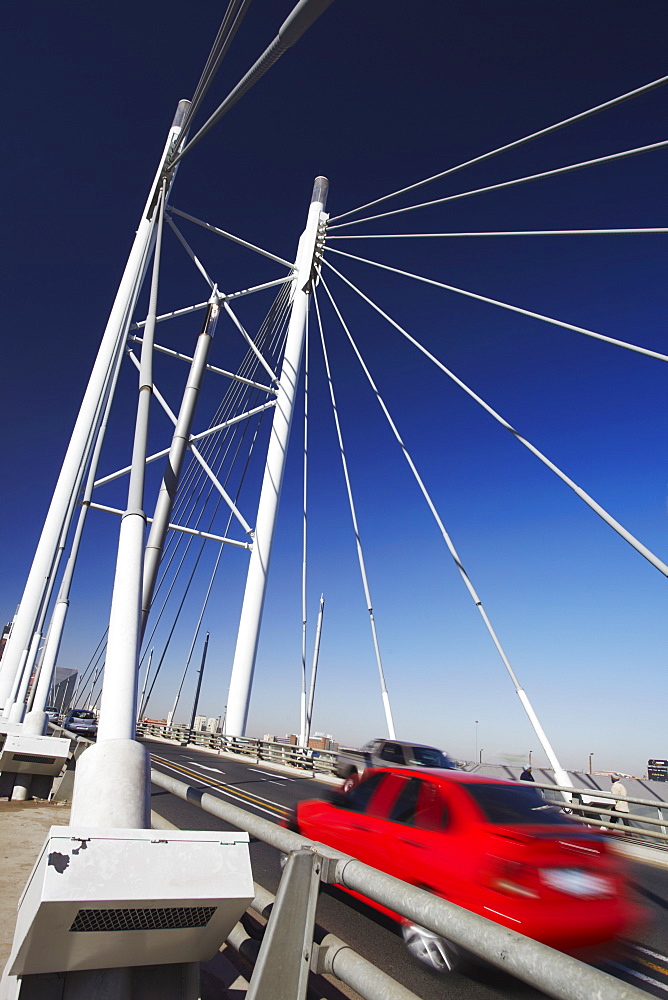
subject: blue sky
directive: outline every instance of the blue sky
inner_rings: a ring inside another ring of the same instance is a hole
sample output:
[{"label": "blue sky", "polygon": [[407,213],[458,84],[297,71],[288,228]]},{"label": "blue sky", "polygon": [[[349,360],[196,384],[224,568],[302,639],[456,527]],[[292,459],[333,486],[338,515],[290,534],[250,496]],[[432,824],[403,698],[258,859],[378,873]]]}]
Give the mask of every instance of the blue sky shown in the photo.
[{"label": "blue sky", "polygon": [[[333,216],[663,76],[668,12],[660,2],[431,3],[408,25],[403,4],[337,0],[311,31],[182,163],[171,202],[291,260],[301,231],[314,175],[328,175]],[[0,415],[4,432],[0,614],[11,618],[95,352],[176,102],[194,89],[223,9],[206,0],[184,21],[175,4],[121,3],[100,10],[78,2],[9,4],[2,65],[17,94],[4,113],[9,152],[2,164],[5,211],[4,373]],[[328,281],[512,662],[565,766],[584,767],[592,751],[595,765],[643,773],[647,757],[665,757],[665,580],[465,395],[332,277]],[[665,376],[662,363],[331,255],[329,259],[646,544],[665,559]],[[439,744],[457,756],[473,757],[476,726],[485,758],[533,751],[536,764],[544,760],[510,682],[324,297],[320,295],[387,681],[399,736]],[[330,245],[665,352],[665,240],[664,235],[341,241]],[[327,600],[313,728],[356,744],[385,731],[376,670],[319,349],[311,346],[309,646],[321,591]],[[662,151],[337,231],[341,234],[661,226],[666,153]],[[298,419],[288,463],[248,732],[291,732],[297,727],[301,649],[301,458]],[[665,88],[415,192],[422,201],[665,139]],[[60,663],[85,668],[107,622],[118,525],[117,520],[91,515]],[[244,576],[244,553],[227,551],[203,626],[212,632],[200,710],[218,716],[224,708]],[[207,101],[211,110],[269,42],[291,5],[255,1]],[[226,291],[280,276],[280,268],[183,223],[183,231]],[[149,714],[160,717],[169,709],[206,582],[202,578],[186,603],[183,628],[168,649]],[[206,299],[206,287],[172,238],[168,245],[159,307],[166,310]],[[136,382],[126,366],[101,466],[105,472],[128,463]],[[200,316],[160,328],[161,342],[190,351]],[[232,329],[220,325],[214,361],[226,368],[239,353]],[[239,305],[239,316],[252,327],[271,300]],[[155,370],[176,403],[174,368],[162,362]],[[195,678],[189,677],[179,715],[189,717]],[[156,414],[151,440],[163,446],[167,423]],[[123,505],[123,489],[111,488],[99,502]],[[203,420],[215,402],[215,382],[203,400]],[[249,472],[247,511],[259,472]],[[201,559],[210,570],[216,552],[210,548]]]}]

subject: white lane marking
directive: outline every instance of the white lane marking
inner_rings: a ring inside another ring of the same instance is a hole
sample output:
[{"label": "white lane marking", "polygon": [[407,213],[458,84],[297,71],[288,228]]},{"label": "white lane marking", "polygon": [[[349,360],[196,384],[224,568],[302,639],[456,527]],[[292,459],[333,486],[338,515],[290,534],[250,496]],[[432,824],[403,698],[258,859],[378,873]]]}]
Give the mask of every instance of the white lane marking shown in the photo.
[{"label": "white lane marking", "polygon": [[198,763],[193,762],[193,766],[201,769],[214,772],[218,774],[223,774],[226,773],[219,768],[212,767]]},{"label": "white lane marking", "polygon": [[605,964],[621,970],[626,974],[634,976],[663,990],[668,993],[668,986],[654,979],[628,967],[622,964],[614,962],[609,962]]},{"label": "white lane marking", "polygon": [[668,963],[668,956],[663,955],[638,944],[631,942],[629,942],[633,948],[646,954],[663,961]]},{"label": "white lane marking", "polygon": [[248,767],[248,770],[256,772],[269,777],[270,778],[275,779],[279,777],[283,781],[291,781],[295,779],[285,776],[279,775],[275,772],[267,772],[258,768]]},{"label": "white lane marking", "polygon": [[[277,809],[280,814],[279,818],[287,812],[287,807],[279,803],[274,802],[261,796],[256,796],[276,808],[272,810],[253,802],[249,802],[233,792],[227,790],[225,787],[211,786],[213,790],[217,791],[231,799],[237,806],[241,802],[252,807],[265,812],[273,818],[277,819]],[[175,770],[183,779],[183,772],[164,758],[160,758],[157,762],[169,769]],[[202,780],[206,781],[206,776],[202,776]]]}]

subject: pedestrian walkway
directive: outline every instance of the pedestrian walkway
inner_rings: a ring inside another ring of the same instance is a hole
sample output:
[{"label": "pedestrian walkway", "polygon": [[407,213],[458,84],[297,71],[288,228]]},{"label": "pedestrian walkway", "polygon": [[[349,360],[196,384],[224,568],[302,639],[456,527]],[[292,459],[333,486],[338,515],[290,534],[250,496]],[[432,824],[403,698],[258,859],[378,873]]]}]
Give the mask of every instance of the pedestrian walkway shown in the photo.
[{"label": "pedestrian walkway", "polygon": [[10,953],[14,932],[18,903],[51,826],[69,824],[70,806],[36,801],[15,802],[5,801],[0,803],[0,848],[2,863],[0,867],[0,974],[5,965]]}]

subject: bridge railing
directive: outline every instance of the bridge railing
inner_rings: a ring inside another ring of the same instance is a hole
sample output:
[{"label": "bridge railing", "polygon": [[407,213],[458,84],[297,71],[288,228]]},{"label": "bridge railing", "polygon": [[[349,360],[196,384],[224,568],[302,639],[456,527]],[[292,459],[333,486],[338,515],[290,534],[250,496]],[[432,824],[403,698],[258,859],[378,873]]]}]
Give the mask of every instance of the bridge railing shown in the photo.
[{"label": "bridge railing", "polygon": [[271,763],[293,767],[315,774],[333,775],[336,753],[329,751],[308,749],[289,744],[243,737],[234,737],[194,730],[181,726],[168,727],[164,724],[140,723],[137,727],[137,735],[147,737],[155,736],[177,742],[199,746],[217,752],[228,752],[251,758],[258,763],[264,761]]},{"label": "bridge railing", "polygon": [[[533,787],[540,789],[546,797],[560,807],[569,809],[575,817],[581,819],[591,826],[595,826],[620,833],[637,840],[650,839],[657,847],[668,846],[668,803],[631,796],[620,797],[610,792],[589,788],[576,788],[549,784],[533,783]],[[623,812],[614,807],[621,800],[629,806],[629,812]],[[564,796],[569,801],[564,803]]]},{"label": "bridge railing", "polygon": [[[150,777],[155,785],[237,827],[289,856],[246,996],[250,1000],[279,995],[298,995],[297,985],[307,958],[311,971],[332,973],[370,1000],[415,1000],[410,992],[372,967],[337,939],[325,938],[319,945],[313,942],[315,907],[320,882],[349,888],[461,947],[489,963],[560,1000],[589,1000],[593,997],[604,997],[608,1000],[646,1000],[646,993],[601,971],[425,891],[372,868],[355,859],[288,830],[164,773],[153,770]],[[276,991],[276,978],[293,961],[295,981]],[[230,945],[239,947],[248,935],[238,925],[230,937]],[[256,908],[265,911],[267,898],[260,895]]]}]

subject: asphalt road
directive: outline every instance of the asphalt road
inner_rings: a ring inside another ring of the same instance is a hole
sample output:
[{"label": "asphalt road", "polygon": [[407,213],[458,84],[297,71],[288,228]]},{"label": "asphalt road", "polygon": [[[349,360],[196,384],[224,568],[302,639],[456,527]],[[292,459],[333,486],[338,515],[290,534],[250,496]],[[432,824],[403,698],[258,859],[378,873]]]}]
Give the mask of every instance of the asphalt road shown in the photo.
[{"label": "asphalt road", "polygon": [[[406,952],[396,927],[392,922],[332,887],[325,887],[319,897],[317,923],[346,941],[357,951],[424,1000],[487,1000],[491,998],[515,998],[519,1000],[531,1000],[544,996],[539,991],[493,968],[481,965],[469,967],[465,975],[437,976],[415,963]],[[288,775],[264,765],[155,741],[145,740],[155,768],[200,787],[263,817],[280,821],[297,801],[322,796],[330,785],[313,778]],[[648,911],[648,922],[636,941],[626,942],[616,959],[600,966],[606,971],[647,991],[650,996],[668,998],[668,870],[644,864],[632,864],[631,871],[633,882]],[[232,829],[221,820],[153,785],[152,809],[181,829]],[[254,880],[275,894],[281,876],[277,850],[255,840],[250,846]]]}]

